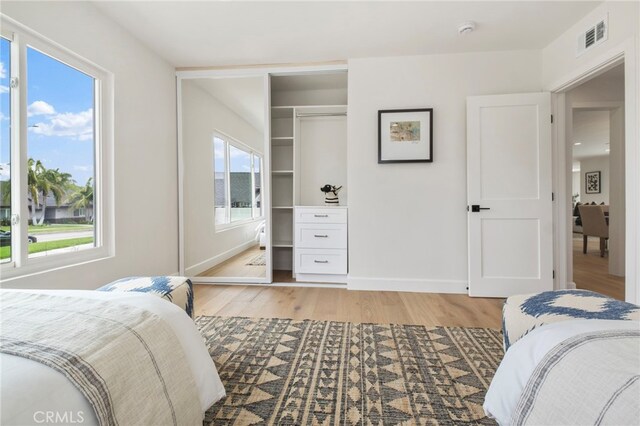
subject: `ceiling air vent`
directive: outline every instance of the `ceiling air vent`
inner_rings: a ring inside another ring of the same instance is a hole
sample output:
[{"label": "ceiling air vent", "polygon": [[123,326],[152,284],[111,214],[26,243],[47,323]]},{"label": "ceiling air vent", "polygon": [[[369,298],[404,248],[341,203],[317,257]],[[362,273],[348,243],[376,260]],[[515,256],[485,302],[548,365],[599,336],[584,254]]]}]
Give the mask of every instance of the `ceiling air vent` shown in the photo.
[{"label": "ceiling air vent", "polygon": [[577,56],[581,55],[586,51],[595,46],[605,41],[607,38],[608,33],[607,16],[606,16],[595,24],[588,28],[578,36],[578,43]]}]

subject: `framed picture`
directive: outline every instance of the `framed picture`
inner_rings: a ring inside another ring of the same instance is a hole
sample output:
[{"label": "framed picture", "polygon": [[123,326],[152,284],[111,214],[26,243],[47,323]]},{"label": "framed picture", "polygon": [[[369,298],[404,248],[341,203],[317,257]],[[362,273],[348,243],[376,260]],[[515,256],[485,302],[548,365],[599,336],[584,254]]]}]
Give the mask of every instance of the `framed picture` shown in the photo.
[{"label": "framed picture", "polygon": [[428,162],[433,162],[433,108],[423,109],[378,110],[378,163]]},{"label": "framed picture", "polygon": [[594,171],[585,173],[585,192],[588,194],[594,194],[601,193],[601,171]]}]

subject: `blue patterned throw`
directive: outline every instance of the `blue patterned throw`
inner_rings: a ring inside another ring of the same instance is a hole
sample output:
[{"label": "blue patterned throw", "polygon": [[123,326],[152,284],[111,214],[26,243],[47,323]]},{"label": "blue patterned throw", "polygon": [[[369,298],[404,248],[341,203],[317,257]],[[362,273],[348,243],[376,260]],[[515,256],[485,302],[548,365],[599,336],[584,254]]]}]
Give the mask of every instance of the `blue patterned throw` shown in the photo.
[{"label": "blue patterned throw", "polygon": [[633,304],[613,299],[598,293],[585,290],[559,290],[533,294],[513,296],[507,299],[503,308],[503,330],[504,346],[506,350],[522,337],[541,325],[561,321],[577,319],[633,320],[640,320],[640,307]]},{"label": "blue patterned throw", "polygon": [[128,277],[113,282],[99,288],[98,291],[117,292],[139,292],[153,294],[165,299],[181,308],[193,319],[193,308],[194,300],[192,283],[188,278],[175,276],[154,276],[152,277]]}]

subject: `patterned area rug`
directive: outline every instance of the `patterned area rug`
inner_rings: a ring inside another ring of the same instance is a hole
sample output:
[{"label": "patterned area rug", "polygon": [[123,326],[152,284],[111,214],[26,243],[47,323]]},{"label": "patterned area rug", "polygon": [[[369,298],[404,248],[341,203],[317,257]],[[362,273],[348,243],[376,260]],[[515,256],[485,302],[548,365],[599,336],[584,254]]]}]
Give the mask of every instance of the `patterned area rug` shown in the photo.
[{"label": "patterned area rug", "polygon": [[200,316],[195,321],[204,336],[227,392],[227,397],[213,406],[206,414],[204,424],[209,425],[380,425],[495,424],[485,417],[482,406],[485,393],[503,354],[500,332],[492,329],[435,327],[314,321],[309,320],[229,318]]},{"label": "patterned area rug", "polygon": [[261,254],[254,257],[246,263],[246,265],[251,266],[262,266],[266,265],[266,257],[264,253],[261,253]]}]

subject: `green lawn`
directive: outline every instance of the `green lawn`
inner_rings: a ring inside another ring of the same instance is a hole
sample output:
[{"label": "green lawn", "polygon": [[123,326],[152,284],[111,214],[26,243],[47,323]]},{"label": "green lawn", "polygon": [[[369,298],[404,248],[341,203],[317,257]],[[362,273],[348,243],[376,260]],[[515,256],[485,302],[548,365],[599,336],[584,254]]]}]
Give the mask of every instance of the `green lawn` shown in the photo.
[{"label": "green lawn", "polygon": [[[31,254],[51,250],[70,247],[79,245],[88,244],[93,242],[93,237],[86,237],[84,238],[76,238],[52,241],[32,243],[28,245],[28,252]],[[0,259],[5,259],[10,257],[10,246],[4,246],[0,248]]]},{"label": "green lawn", "polygon": [[[63,232],[84,231],[93,230],[93,225],[76,224],[53,224],[49,225],[28,225],[28,234],[39,234],[52,233]],[[11,230],[9,226],[0,226],[0,230],[5,231]]]}]

